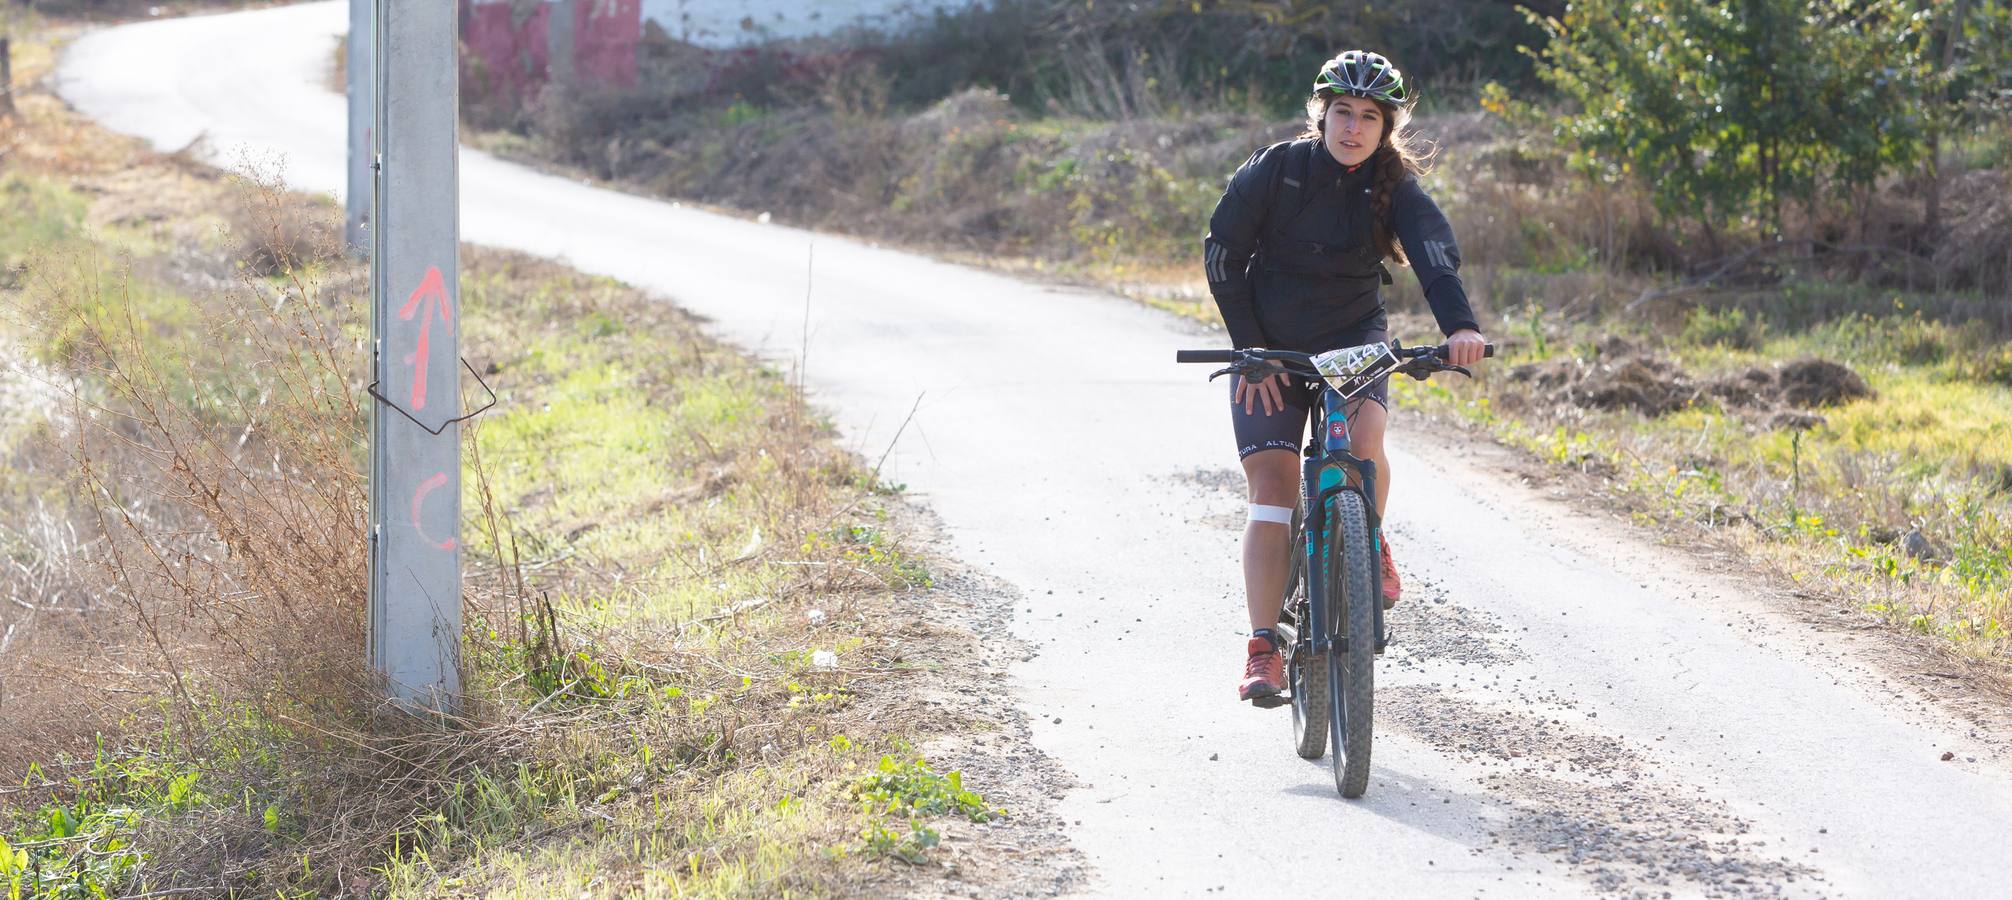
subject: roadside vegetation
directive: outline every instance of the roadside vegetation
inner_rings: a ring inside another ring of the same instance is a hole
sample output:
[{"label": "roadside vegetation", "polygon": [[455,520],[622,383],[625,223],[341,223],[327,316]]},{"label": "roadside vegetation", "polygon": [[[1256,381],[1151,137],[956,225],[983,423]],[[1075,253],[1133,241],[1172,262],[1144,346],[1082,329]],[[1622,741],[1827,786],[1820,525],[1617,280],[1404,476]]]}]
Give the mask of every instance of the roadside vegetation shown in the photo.
[{"label": "roadside vegetation", "polygon": [[1001,822],[1003,811],[955,772],[932,767],[915,749],[950,731],[1001,727],[904,702],[948,675],[959,636],[921,623],[933,567],[909,551],[896,487],[844,451],[787,375],[714,343],[664,299],[528,257],[474,248],[464,250],[462,348],[503,400],[464,432],[465,702],[456,717],[424,722],[384,709],[363,666],[367,444],[365,265],[340,252],[337,209],[95,130],[40,88],[61,31],[41,22],[13,33],[17,112],[0,139],[0,506],[0,895],[11,897],[198,896],[723,896],[854,893],[933,867],[949,825]]},{"label": "roadside vegetation", "polygon": [[[2012,266],[2012,9],[1997,0],[1944,3],[1697,2],[1536,4],[1514,15],[1500,4],[1447,0],[1397,9],[1286,2],[1236,5],[996,3],[902,35],[816,39],[719,52],[652,38],[634,91],[551,84],[531,98],[485,94],[480,73],[466,81],[470,128],[487,148],[639,190],[903,244],[1001,267],[1092,282],[1204,322],[1216,321],[1194,253],[1225,176],[1255,148],[1299,132],[1298,91],[1315,65],[1344,44],[1384,48],[1420,86],[1419,130],[1439,143],[1429,187],[1456,222],[1470,291],[1509,353],[1475,384],[1406,388],[1408,399],[1551,462],[1587,471],[1642,522],[1734,546],[1811,597],[1947,640],[1961,653],[2005,662],[2012,587]],[[1423,310],[1414,284],[1400,274],[1392,307]],[[1427,317],[1402,318],[1405,337],[1433,336]]]}]

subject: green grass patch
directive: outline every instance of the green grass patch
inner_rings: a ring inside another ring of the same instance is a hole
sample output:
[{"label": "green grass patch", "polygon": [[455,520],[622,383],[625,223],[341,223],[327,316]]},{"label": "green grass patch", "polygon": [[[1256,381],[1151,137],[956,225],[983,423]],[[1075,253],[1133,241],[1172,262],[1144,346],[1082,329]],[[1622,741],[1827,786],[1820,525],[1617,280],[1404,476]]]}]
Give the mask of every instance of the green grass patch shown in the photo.
[{"label": "green grass patch", "polygon": [[[2012,389],[1995,379],[1988,364],[1996,348],[1979,325],[1952,325],[1908,311],[1904,301],[1889,315],[1850,314],[1797,329],[1767,327],[1740,311],[1693,311],[1672,340],[1638,337],[1639,349],[1602,356],[1596,348],[1615,331],[1587,324],[1533,323],[1519,353],[1486,367],[1475,384],[1401,382],[1393,387],[1401,401],[1459,418],[1544,462],[1589,473],[1648,522],[1709,528],[1746,547],[1779,574],[1833,594],[1900,627],[1945,636],[1966,653],[2005,657],[2012,610]],[[1578,405],[1509,371],[1520,364],[1529,372],[1576,357],[1591,359],[1588,384],[1613,378],[1632,352],[1667,354],[1697,391],[1690,403],[1663,415]],[[1845,363],[1863,377],[1873,394],[1836,405],[1802,410],[1784,402],[1760,409],[1719,398],[1709,385],[1753,369],[1804,357]]]},{"label": "green grass patch", "polygon": [[[0,207],[4,207],[5,228],[0,228],[0,270],[24,269],[31,256],[61,251],[74,243],[86,208],[85,199],[75,191],[52,180],[21,172],[0,173]],[[19,273],[0,275],[9,281],[19,277]]]}]

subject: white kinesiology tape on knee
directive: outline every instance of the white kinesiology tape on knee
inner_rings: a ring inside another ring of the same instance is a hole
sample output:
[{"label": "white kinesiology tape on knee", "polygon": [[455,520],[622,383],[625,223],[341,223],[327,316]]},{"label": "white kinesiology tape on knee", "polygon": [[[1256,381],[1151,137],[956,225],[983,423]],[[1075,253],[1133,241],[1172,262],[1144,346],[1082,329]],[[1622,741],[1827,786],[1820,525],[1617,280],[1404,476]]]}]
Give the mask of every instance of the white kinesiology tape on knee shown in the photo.
[{"label": "white kinesiology tape on knee", "polygon": [[1294,510],[1290,507],[1249,504],[1249,521],[1283,524],[1290,524],[1293,517]]}]

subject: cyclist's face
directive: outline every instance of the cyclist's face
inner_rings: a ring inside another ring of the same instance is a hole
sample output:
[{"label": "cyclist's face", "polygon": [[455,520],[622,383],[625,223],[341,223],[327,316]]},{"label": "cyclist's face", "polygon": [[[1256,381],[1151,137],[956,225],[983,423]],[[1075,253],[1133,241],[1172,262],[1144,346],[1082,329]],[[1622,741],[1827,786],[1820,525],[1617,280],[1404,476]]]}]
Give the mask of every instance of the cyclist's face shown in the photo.
[{"label": "cyclist's face", "polygon": [[1365,98],[1342,96],[1334,99],[1329,105],[1324,117],[1324,140],[1330,154],[1345,166],[1355,166],[1368,159],[1380,144],[1386,125],[1384,111],[1373,101]]}]

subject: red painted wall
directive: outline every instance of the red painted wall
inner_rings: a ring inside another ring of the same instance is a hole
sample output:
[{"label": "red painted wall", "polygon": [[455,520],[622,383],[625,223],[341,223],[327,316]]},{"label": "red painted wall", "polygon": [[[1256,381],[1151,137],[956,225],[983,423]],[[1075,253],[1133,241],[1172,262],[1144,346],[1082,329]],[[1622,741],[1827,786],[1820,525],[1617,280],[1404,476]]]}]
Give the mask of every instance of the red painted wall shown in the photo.
[{"label": "red painted wall", "polygon": [[480,96],[525,100],[544,81],[548,59],[548,38],[546,26],[550,11],[549,5],[541,2],[527,8],[524,3],[460,0],[462,51],[461,70],[464,87]]},{"label": "red painted wall", "polygon": [[[463,46],[462,75],[465,85],[485,95],[527,100],[550,78],[553,55],[551,20],[555,5],[541,0],[459,0]],[[633,87],[637,76],[637,49],[641,35],[640,0],[574,0],[572,37],[575,80],[584,85],[610,87]]]},{"label": "red painted wall", "polygon": [[584,82],[601,85],[629,87],[637,81],[637,56],[642,30],[639,0],[578,0],[575,12],[575,75]]}]

